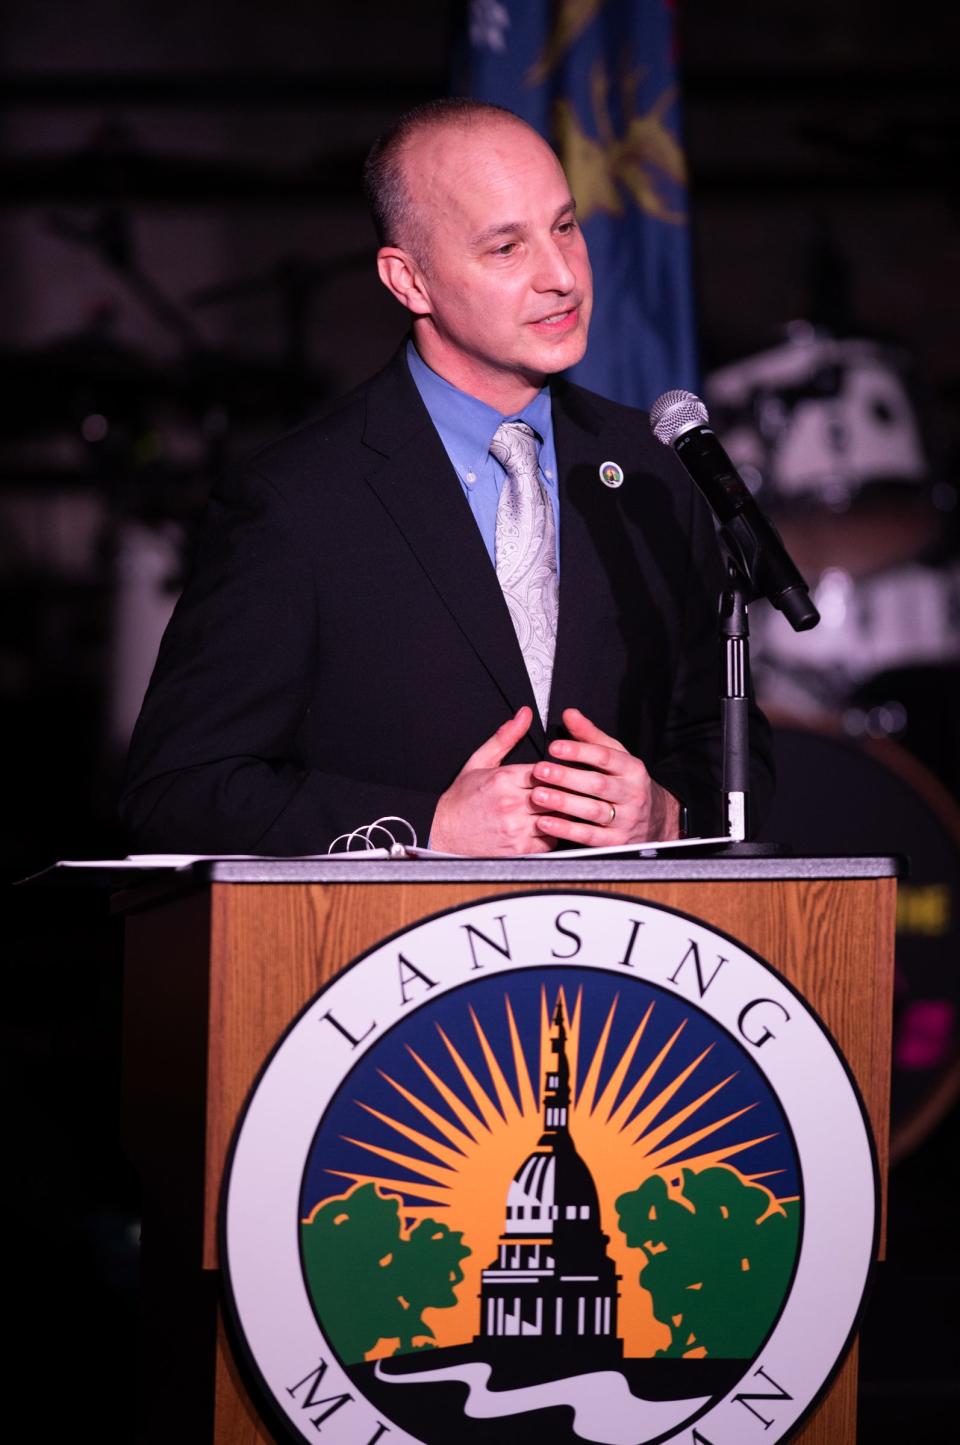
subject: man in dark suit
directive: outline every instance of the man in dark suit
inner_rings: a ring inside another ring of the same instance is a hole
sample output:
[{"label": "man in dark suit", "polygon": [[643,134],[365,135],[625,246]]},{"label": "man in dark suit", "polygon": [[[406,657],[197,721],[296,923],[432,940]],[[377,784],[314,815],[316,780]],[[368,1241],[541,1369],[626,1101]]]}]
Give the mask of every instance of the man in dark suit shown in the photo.
[{"label": "man in dark suit", "polygon": [[[449,101],[413,112],[376,145],[368,163],[368,189],[381,238],[379,276],[414,319],[412,339],[386,369],[321,417],[267,448],[215,492],[197,564],[167,633],[132,745],[122,809],[138,848],[294,854],[324,851],[336,836],[386,814],[406,817],[435,848],[482,855],[546,851],[563,841],[596,846],[678,836],[684,807],[698,833],[718,827],[719,765],[715,608],[721,573],[711,519],[671,453],[652,440],[645,416],[551,379],[580,359],[586,346],[592,294],[590,266],[569,188],[555,156],[536,133],[506,111]],[[523,617],[500,576],[504,487],[516,477],[494,447],[501,423],[531,450],[539,564],[552,572]],[[769,789],[765,731],[755,724],[755,792]],[[548,650],[546,665],[528,650],[532,632]]]}]

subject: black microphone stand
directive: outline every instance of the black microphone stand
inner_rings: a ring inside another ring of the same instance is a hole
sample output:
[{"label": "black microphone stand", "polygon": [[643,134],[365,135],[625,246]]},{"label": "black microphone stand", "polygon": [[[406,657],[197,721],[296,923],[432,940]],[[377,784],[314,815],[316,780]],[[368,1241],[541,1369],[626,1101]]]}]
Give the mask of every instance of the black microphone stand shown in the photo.
[{"label": "black microphone stand", "polygon": [[748,605],[761,595],[749,580],[747,574],[725,542],[724,550],[727,554],[727,585],[720,593],[718,637],[720,648],[720,703],[722,730],[722,830],[731,841],[723,849],[723,857],[775,856],[790,851],[781,844],[747,841],[750,824],[750,742],[750,686]]},{"label": "black microphone stand", "polygon": [[746,841],[749,825],[749,784],[750,762],[749,733],[749,629],[745,578],[731,559],[728,563],[728,585],[720,594],[719,621],[722,741],[722,782],[723,830],[735,843]]}]

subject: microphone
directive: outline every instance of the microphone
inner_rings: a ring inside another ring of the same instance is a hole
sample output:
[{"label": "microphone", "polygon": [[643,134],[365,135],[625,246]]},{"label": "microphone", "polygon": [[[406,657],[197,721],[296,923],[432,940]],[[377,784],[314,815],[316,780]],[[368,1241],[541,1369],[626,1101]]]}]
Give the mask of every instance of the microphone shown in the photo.
[{"label": "microphone", "polygon": [[766,596],[798,632],[812,628],[821,620],[803,578],[790,557],[775,527],[766,519],[709,424],[708,410],[698,396],[683,390],[665,391],[654,403],[650,412],[651,426],[657,440],[673,449],[714,513],[720,525],[722,536],[734,559],[758,596]]}]

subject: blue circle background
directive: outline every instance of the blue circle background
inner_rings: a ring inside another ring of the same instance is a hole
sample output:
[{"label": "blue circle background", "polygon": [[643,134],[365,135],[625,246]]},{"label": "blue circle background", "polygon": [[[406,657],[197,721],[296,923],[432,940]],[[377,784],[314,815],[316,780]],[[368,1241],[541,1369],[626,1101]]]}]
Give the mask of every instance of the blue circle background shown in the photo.
[{"label": "blue circle background", "polygon": [[[602,969],[564,966],[505,970],[468,982],[431,1000],[429,994],[367,1051],[345,1077],[321,1119],[308,1154],[299,1203],[302,1218],[321,1200],[346,1192],[353,1183],[342,1174],[382,1175],[402,1182],[408,1203],[423,1203],[415,1172],[349,1142],[350,1137],[435,1163],[435,1158],[360,1107],[365,1104],[450,1147],[448,1140],[382,1076],[389,1075],[443,1117],[463,1127],[409,1053],[409,1045],[476,1114],[476,1107],[438,1032],[439,1025],[495,1103],[496,1093],[470,1014],[472,1008],[516,1097],[517,1089],[504,995],[509,995],[528,1069],[539,1099],[543,1084],[539,1077],[541,989],[552,1012],[561,986],[570,1012],[582,987],[578,1082],[585,1073],[614,999],[620,995],[595,1094],[598,1098],[650,1002],[655,1008],[616,1099],[618,1103],[684,1019],[687,1024],[635,1108],[637,1112],[706,1048],[713,1049],[664,1107],[664,1115],[676,1112],[732,1073],[736,1076],[661,1142],[659,1148],[743,1108],[749,1111],[708,1137],[692,1151],[722,1148],[753,1137],[765,1140],[733,1156],[730,1163],[744,1174],[769,1176],[761,1181],[780,1198],[801,1194],[800,1166],[789,1126],[778,1100],[748,1048],[687,999],[654,985]],[[424,996],[417,981],[410,994]]]}]

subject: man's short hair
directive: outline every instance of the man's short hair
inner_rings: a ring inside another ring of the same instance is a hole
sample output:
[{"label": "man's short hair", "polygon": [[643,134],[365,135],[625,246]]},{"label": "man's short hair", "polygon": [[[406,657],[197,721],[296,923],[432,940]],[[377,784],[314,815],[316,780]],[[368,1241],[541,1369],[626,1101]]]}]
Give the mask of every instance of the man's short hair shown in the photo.
[{"label": "man's short hair", "polygon": [[461,127],[470,128],[486,120],[497,119],[526,124],[520,117],[504,107],[471,98],[447,97],[429,101],[410,110],[376,139],[366,159],[363,176],[364,190],[380,246],[400,246],[409,251],[423,267],[426,263],[428,245],[423,223],[407,185],[403,161],[406,150],[417,134],[434,129]]}]

